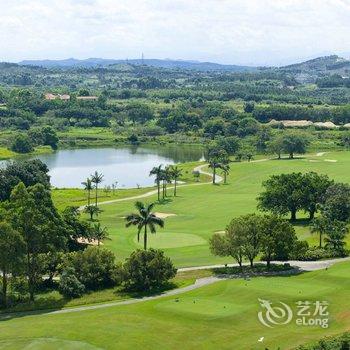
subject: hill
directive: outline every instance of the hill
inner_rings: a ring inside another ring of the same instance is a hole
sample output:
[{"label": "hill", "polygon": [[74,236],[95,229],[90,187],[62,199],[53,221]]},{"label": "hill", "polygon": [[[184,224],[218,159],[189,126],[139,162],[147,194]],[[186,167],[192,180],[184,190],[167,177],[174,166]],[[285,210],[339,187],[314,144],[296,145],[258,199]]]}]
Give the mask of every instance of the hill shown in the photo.
[{"label": "hill", "polygon": [[349,76],[350,68],[350,60],[340,57],[336,55],[332,55],[330,56],[320,57],[300,63],[290,65],[280,68],[281,70],[288,71],[295,73],[314,73],[333,74],[337,74]]},{"label": "hill", "polygon": [[58,67],[64,68],[79,67],[91,68],[96,67],[104,67],[115,64],[126,64],[126,63],[138,65],[144,64],[150,66],[161,68],[180,69],[185,69],[203,71],[232,71],[237,72],[254,71],[258,69],[256,67],[233,65],[227,65],[209,62],[188,61],[184,60],[156,59],[143,59],[145,60],[137,59],[124,60],[114,59],[90,58],[82,60],[71,58],[67,59],[61,60],[25,60],[18,63],[21,65],[39,66],[47,68]]}]

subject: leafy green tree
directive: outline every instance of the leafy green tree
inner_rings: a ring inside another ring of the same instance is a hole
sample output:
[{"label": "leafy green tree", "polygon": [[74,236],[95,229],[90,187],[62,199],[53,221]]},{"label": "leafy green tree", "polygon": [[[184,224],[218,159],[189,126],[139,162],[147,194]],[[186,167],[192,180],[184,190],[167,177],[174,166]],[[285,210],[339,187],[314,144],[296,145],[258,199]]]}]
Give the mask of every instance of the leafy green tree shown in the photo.
[{"label": "leafy green tree", "polygon": [[324,195],[329,187],[334,183],[332,182],[327,175],[322,175],[315,172],[309,172],[303,175],[303,185],[302,183],[303,191],[303,209],[310,214],[309,215],[310,220],[312,220],[317,210],[317,205],[321,203],[323,200]]},{"label": "leafy green tree", "polygon": [[32,160],[22,161],[15,161],[11,163],[4,168],[0,169],[0,201],[9,200],[11,192],[16,185],[22,182],[27,186],[32,186],[38,183],[42,184],[46,189],[50,189],[50,178],[48,174],[49,170],[47,166],[44,163],[37,159]]},{"label": "leafy green tree", "polygon": [[137,103],[130,103],[130,104],[126,106],[126,112],[128,117],[133,123],[134,124],[137,122],[143,124],[148,121],[154,118],[154,114],[152,110],[147,104]]},{"label": "leafy green tree", "polygon": [[267,152],[271,154],[277,154],[279,160],[280,159],[284,150],[283,136],[280,135],[268,142],[267,147]]},{"label": "leafy green tree", "polygon": [[328,227],[328,229],[327,234],[325,238],[325,243],[326,241],[325,247],[332,250],[338,254],[343,255],[345,255],[345,239],[349,229],[348,228],[346,223],[341,221],[335,221],[331,222],[331,223]]},{"label": "leafy green tree", "polygon": [[349,221],[350,217],[350,187],[348,184],[340,183],[336,183],[328,187],[324,195],[322,203],[321,208],[322,213],[326,213],[327,216],[333,221],[337,220],[345,222]]},{"label": "leafy green tree", "polygon": [[290,223],[283,219],[277,216],[271,215],[273,216],[266,216],[262,218],[261,229],[261,251],[266,262],[269,268],[272,260],[272,259],[281,260],[288,260],[296,244],[297,238],[294,228]]},{"label": "leafy green tree", "polygon": [[102,173],[98,173],[96,170],[92,176],[91,174],[91,182],[95,184],[95,205],[97,208],[98,194],[98,186],[101,182],[102,183],[104,175]]},{"label": "leafy green tree", "polygon": [[139,240],[139,236],[142,228],[144,232],[144,250],[148,249],[147,248],[147,230],[149,229],[152,234],[156,234],[156,226],[163,228],[164,226],[164,221],[153,213],[152,210],[155,204],[153,203],[146,205],[139,201],[135,203],[135,207],[138,211],[138,213],[132,213],[126,217],[126,227],[130,227],[132,225],[137,227],[138,231],[138,242]]},{"label": "leafy green tree", "polygon": [[50,191],[45,188],[42,184],[37,184],[31,187],[26,188],[23,183],[19,183],[13,190],[10,197],[9,204],[8,219],[14,229],[20,233],[23,238],[25,244],[26,266],[26,272],[28,280],[30,300],[34,300],[34,294],[36,289],[42,278],[42,270],[40,264],[40,254],[46,253],[52,251],[65,250],[67,239],[67,232],[64,224],[53,204]]},{"label": "leafy green tree", "polygon": [[242,264],[244,256],[244,238],[241,234],[241,223],[236,220],[232,220],[226,229],[224,234],[217,233],[212,236],[209,242],[212,254],[219,256],[231,256],[242,268]]},{"label": "leafy green tree", "polygon": [[258,208],[264,211],[269,211],[277,215],[284,215],[290,212],[291,214],[291,220],[296,220],[296,215],[297,211],[303,208],[304,202],[303,174],[299,173],[292,173],[290,174],[273,175],[267,180],[263,182],[264,192],[261,193],[257,199],[258,201]]},{"label": "leafy green tree", "polygon": [[2,302],[4,307],[8,306],[7,305],[7,296],[8,276],[13,275],[20,270],[23,265],[24,255],[25,251],[25,247],[23,239],[19,232],[14,230],[9,223],[5,222],[0,222],[0,270],[2,274]]},{"label": "leafy green tree", "polygon": [[251,268],[253,266],[254,260],[259,253],[261,248],[262,224],[262,220],[261,216],[254,214],[249,214],[240,217],[236,219],[240,228],[240,234],[242,235],[243,243],[243,250],[244,256],[249,260]]},{"label": "leafy green tree", "polygon": [[225,150],[228,155],[234,155],[238,152],[241,147],[241,143],[240,139],[236,136],[227,136],[225,137],[221,137],[216,140],[216,144],[219,149],[221,149]]},{"label": "leafy green tree", "polygon": [[309,144],[309,139],[307,135],[303,133],[294,132],[287,134],[283,135],[283,150],[287,153],[289,154],[289,158],[293,160],[295,152],[296,153],[301,154],[305,154],[307,150],[307,148]]},{"label": "leafy green tree", "polygon": [[17,134],[14,138],[11,144],[11,150],[18,153],[29,153],[33,151],[34,149],[30,139],[27,134]]},{"label": "leafy green tree", "polygon": [[127,290],[140,291],[149,291],[153,289],[160,288],[166,284],[172,278],[176,276],[176,269],[169,258],[164,255],[164,251],[152,249],[146,250],[137,250],[133,252],[129,258],[128,257],[123,265],[123,277],[124,285]]},{"label": "leafy green tree", "polygon": [[119,283],[120,278],[118,265],[115,261],[115,256],[111,251],[104,248],[92,247],[92,246],[80,251],[72,252],[67,254],[63,263],[63,270],[70,268],[74,269],[76,278],[84,285],[86,290],[94,290],[102,288],[114,286]]},{"label": "leafy green tree", "polygon": [[58,287],[59,291],[64,297],[69,298],[74,298],[79,297],[83,295],[85,291],[85,287],[79,280],[76,275],[74,268],[70,267],[67,267],[62,273],[62,274],[59,281],[59,285]]}]

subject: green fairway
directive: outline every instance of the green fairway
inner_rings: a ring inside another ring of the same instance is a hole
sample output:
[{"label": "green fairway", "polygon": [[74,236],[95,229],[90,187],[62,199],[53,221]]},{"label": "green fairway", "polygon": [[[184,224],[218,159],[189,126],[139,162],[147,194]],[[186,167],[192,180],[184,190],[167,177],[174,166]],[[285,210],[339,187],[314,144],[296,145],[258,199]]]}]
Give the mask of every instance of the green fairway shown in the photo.
[{"label": "green fairway", "polygon": [[[337,334],[350,329],[350,297],[350,262],[343,262],[325,270],[288,277],[260,277],[249,280],[242,279],[222,281],[173,297],[167,297],[147,302],[65,314],[14,317],[0,323],[0,349],[7,349],[134,349],[215,349],[219,348],[240,350],[253,349],[290,349],[300,344],[316,340],[326,335]],[[329,301],[329,328],[325,329],[317,326],[296,326],[295,321],[296,301]],[[268,328],[260,323],[257,316],[261,309],[258,298],[288,304],[294,312],[294,317],[289,324]],[[263,342],[257,341],[264,336]]]},{"label": "green fairway", "polygon": [[[203,184],[179,188],[177,198],[169,197],[168,201],[155,207],[155,211],[177,215],[165,219],[165,228],[150,238],[150,246],[164,249],[178,267],[183,266],[194,266],[224,262],[233,262],[228,258],[219,258],[211,255],[208,248],[208,240],[214,232],[223,230],[232,218],[243,214],[256,212],[256,198],[261,190],[261,183],[271,175],[296,171],[314,171],[324,174],[337,181],[350,183],[350,152],[333,152],[320,155],[309,155],[304,158],[292,160],[274,160],[253,162],[231,163],[231,170],[228,180],[228,184],[213,185]],[[118,259],[122,259],[128,256],[139,245],[135,239],[136,235],[135,228],[125,228],[124,216],[133,211],[134,200],[101,206],[103,212],[100,216],[103,225],[106,225],[109,229],[112,240],[105,243],[116,253]],[[317,245],[318,235],[311,236],[308,228],[301,223],[295,226],[299,236],[309,241],[313,245]],[[148,202],[156,201],[156,195],[143,199]],[[298,213],[299,219],[306,216],[302,213]]]}]

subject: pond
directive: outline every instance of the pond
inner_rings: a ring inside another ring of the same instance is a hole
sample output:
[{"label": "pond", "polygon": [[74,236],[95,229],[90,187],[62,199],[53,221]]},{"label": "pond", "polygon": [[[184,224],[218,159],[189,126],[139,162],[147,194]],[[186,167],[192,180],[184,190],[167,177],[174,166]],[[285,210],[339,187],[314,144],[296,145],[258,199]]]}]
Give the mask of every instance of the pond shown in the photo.
[{"label": "pond", "polygon": [[161,145],[156,147],[148,146],[137,147],[131,146],[127,146],[119,148],[98,148],[59,150],[51,154],[47,154],[34,157],[39,159],[47,165],[50,171],[51,181],[52,185],[59,188],[74,188],[81,187],[81,183],[94,172],[97,171],[104,175],[102,186],[110,186],[116,183],[118,188],[130,188],[150,186],[154,184],[154,178],[149,177],[149,173],[152,168],[161,164],[166,165],[194,161],[198,161],[203,159],[203,151],[200,147],[190,146]]}]

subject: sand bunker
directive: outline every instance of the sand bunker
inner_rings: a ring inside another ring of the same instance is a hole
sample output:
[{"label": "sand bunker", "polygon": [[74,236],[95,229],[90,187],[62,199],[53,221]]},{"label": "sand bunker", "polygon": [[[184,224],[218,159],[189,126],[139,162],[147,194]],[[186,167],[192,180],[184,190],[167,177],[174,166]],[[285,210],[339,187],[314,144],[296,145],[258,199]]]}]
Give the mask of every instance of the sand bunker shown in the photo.
[{"label": "sand bunker", "polygon": [[334,163],[338,161],[337,160],[327,159],[325,159],[325,162],[330,162]]},{"label": "sand bunker", "polygon": [[158,217],[162,219],[170,217],[177,216],[177,214],[171,213],[167,213],[155,212],[154,214]]},{"label": "sand bunker", "polygon": [[315,155],[318,157],[320,157],[326,154],[326,152],[319,152]]},{"label": "sand bunker", "polygon": [[227,231],[223,230],[219,230],[221,231],[215,231],[215,233],[219,234],[223,234]]},{"label": "sand bunker", "polygon": [[[81,244],[84,244],[96,246],[98,245],[98,241],[93,239],[91,240],[85,239],[87,238],[80,237],[78,239],[77,237],[77,242]],[[100,241],[100,245],[103,245],[102,241],[101,243]]]}]

